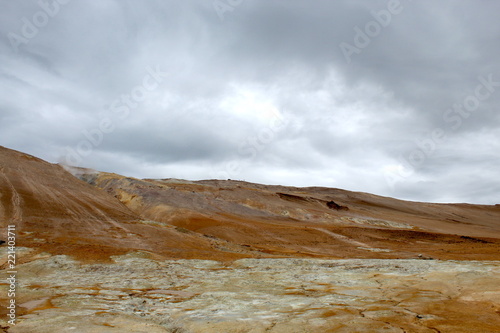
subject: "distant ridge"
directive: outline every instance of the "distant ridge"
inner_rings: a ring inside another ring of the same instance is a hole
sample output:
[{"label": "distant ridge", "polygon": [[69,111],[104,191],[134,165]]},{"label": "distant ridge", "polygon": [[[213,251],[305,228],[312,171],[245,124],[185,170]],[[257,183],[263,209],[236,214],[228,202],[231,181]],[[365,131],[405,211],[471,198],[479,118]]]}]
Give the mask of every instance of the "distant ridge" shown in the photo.
[{"label": "distant ridge", "polygon": [[307,187],[303,188],[225,180],[188,181],[177,179],[144,180],[82,168],[56,165],[20,152],[0,147],[0,217],[3,225],[16,224],[21,234],[20,242],[25,246],[57,254],[70,254],[85,260],[106,260],[111,255],[141,250],[155,256],[167,258],[191,258],[229,260],[247,257],[380,258],[419,258],[491,260],[500,260],[500,205],[442,204],[411,202],[364,193],[321,187]]}]

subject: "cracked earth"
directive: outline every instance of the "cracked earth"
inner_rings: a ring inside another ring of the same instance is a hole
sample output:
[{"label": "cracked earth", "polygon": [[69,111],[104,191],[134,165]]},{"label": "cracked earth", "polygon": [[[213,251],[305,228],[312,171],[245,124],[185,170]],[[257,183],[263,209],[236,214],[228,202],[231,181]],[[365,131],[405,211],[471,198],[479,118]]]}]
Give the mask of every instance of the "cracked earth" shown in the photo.
[{"label": "cracked earth", "polygon": [[148,253],[139,252],[113,257],[110,263],[84,264],[63,255],[53,256],[46,254],[29,255],[30,251],[26,250],[27,262],[18,267],[23,273],[20,279],[19,290],[22,315],[17,325],[8,330],[13,333],[26,332],[50,333],[60,332],[327,332],[500,332],[500,262],[486,261],[467,261],[354,259],[349,260],[299,259],[243,259],[225,263],[211,260],[154,260]]}]

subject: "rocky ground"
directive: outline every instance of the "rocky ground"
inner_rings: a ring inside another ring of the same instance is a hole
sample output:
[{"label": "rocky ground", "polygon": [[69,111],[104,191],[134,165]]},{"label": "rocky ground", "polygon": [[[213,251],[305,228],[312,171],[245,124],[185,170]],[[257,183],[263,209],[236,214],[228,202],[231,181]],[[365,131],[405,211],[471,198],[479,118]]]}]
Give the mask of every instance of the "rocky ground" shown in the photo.
[{"label": "rocky ground", "polygon": [[500,332],[500,205],[441,204],[410,202],[364,193],[317,187],[303,188],[256,184],[231,180],[138,179],[90,170],[51,164],[32,156],[0,147],[0,268],[7,272],[7,225],[15,225],[17,285],[16,295],[18,320],[15,326],[6,322],[9,285],[6,272],[0,283],[0,332],[18,333],[99,332],[283,332]]},{"label": "rocky ground", "polygon": [[[82,264],[66,256],[43,254],[31,255],[24,250],[26,263],[19,266],[19,288],[20,316],[17,324],[7,330],[13,333],[99,332],[284,332],[500,332],[500,262],[481,261],[395,260],[363,259],[341,260],[307,259],[243,259],[225,263],[211,260],[154,260],[149,253],[139,252],[113,257],[111,263]],[[1,292],[5,296],[7,287],[4,282]],[[4,328],[10,326],[5,322],[0,323]]]}]

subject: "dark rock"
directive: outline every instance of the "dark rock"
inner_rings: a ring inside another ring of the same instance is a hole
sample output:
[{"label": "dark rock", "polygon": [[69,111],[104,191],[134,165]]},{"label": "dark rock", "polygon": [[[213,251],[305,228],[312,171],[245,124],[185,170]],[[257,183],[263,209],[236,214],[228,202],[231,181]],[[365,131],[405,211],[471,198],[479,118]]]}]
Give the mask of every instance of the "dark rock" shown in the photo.
[{"label": "dark rock", "polygon": [[325,204],[331,209],[340,210],[348,210],[348,208],[347,206],[343,206],[338,204],[333,201],[329,201]]}]

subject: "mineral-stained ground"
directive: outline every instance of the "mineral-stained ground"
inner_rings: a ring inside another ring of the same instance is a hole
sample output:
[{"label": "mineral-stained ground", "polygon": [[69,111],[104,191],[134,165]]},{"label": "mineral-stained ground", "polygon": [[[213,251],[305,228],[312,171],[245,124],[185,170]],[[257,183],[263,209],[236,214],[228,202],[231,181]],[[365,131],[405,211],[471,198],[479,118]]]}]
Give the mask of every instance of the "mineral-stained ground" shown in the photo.
[{"label": "mineral-stained ground", "polygon": [[[137,179],[85,169],[50,164],[35,157],[0,147],[0,198],[1,240],[6,241],[7,225],[16,225],[17,315],[15,326],[7,322],[8,289],[7,272],[0,281],[0,332],[398,332],[500,332],[500,205],[440,204],[409,202],[363,193],[320,187],[301,188],[259,184],[230,180],[191,181],[174,179]],[[7,242],[0,245],[0,266],[7,271]]]}]

